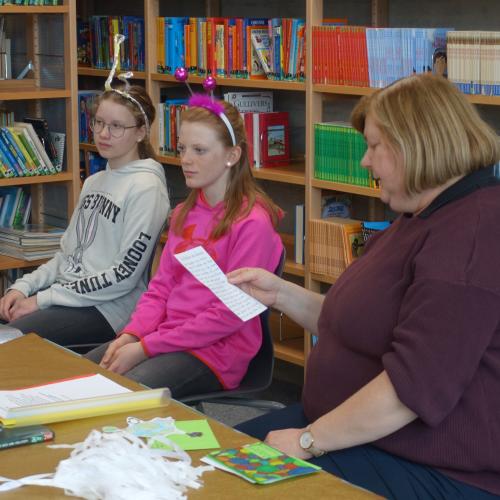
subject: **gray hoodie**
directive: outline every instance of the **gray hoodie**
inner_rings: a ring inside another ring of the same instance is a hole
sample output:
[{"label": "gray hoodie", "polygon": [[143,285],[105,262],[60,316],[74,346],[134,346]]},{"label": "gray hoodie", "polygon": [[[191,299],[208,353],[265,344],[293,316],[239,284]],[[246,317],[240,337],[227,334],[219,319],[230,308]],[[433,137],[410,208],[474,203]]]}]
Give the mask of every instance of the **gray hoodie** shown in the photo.
[{"label": "gray hoodie", "polygon": [[117,333],[127,322],[141,294],[146,290],[148,263],[154,251],[158,236],[166,220],[170,208],[163,167],[151,158],[132,162],[116,170],[107,169],[91,176],[84,183],[77,207],[72,215],[69,225],[61,240],[61,250],[49,261],[33,272],[22,277],[11,288],[30,296],[36,293],[38,306],[42,309],[55,305],[74,307],[96,306]]}]

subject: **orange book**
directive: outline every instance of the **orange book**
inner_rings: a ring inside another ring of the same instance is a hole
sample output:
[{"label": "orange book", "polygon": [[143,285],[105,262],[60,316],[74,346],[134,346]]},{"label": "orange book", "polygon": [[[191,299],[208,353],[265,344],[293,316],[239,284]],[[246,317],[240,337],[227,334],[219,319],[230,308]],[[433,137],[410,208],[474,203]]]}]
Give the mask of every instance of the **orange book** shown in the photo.
[{"label": "orange book", "polygon": [[158,17],[157,20],[157,72],[162,73],[165,71],[166,62],[165,59],[164,22],[164,17]]},{"label": "orange book", "polygon": [[193,73],[197,71],[198,65],[198,44],[197,46],[198,38],[198,27],[197,18],[193,17],[189,17],[189,27],[190,25],[189,34],[190,60],[191,63],[189,67],[188,66],[189,71]]}]

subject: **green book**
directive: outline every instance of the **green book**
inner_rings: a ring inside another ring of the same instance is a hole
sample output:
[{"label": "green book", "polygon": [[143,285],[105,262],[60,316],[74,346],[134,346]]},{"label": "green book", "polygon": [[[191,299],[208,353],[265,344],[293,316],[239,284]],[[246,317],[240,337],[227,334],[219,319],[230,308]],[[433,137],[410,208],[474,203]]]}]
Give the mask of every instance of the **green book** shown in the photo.
[{"label": "green book", "polygon": [[4,427],[0,427],[0,449],[8,448],[30,444],[33,444],[48,441],[54,439],[55,434],[51,429],[43,425],[34,425],[30,426],[25,426],[9,428]]}]

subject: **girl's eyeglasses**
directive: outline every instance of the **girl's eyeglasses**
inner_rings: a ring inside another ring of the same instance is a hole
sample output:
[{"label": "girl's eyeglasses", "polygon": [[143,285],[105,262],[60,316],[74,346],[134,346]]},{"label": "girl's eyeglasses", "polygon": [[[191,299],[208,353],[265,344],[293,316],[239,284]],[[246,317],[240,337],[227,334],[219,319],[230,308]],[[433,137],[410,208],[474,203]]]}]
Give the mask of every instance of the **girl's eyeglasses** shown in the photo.
[{"label": "girl's eyeglasses", "polygon": [[137,125],[130,126],[126,126],[116,123],[107,124],[102,120],[96,119],[92,119],[90,123],[90,127],[93,132],[97,134],[101,133],[103,131],[104,127],[108,127],[109,132],[112,137],[117,138],[121,138],[125,135],[125,130],[128,129],[137,128]]}]

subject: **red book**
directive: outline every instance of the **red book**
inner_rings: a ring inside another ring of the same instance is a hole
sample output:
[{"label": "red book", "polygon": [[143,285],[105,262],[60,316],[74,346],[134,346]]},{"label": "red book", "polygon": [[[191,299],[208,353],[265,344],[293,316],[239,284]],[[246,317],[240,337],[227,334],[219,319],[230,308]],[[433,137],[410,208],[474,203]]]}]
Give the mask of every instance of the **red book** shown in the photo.
[{"label": "red book", "polygon": [[284,165],[288,164],[290,159],[289,136],[289,116],[288,112],[270,112],[266,113],[259,113],[260,154],[260,165],[263,167],[270,167]]}]

